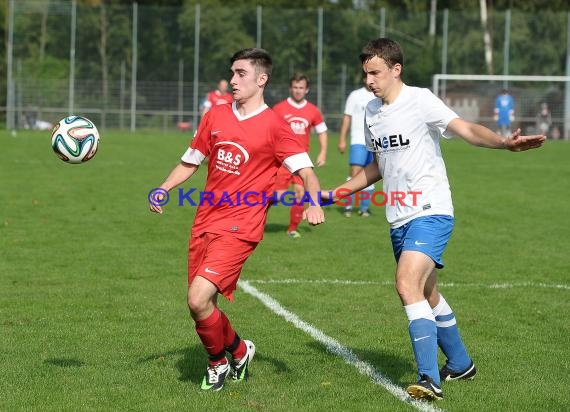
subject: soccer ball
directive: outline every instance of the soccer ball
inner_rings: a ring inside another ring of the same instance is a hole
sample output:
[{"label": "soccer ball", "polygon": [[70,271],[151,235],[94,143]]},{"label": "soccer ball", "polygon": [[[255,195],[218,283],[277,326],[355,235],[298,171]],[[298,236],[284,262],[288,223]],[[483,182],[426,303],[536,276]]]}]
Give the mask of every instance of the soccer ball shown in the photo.
[{"label": "soccer ball", "polygon": [[93,122],[82,116],[69,116],[64,118],[55,125],[52,131],[52,148],[56,155],[62,160],[68,163],[76,164],[86,162],[94,157],[98,148],[100,137],[97,129]]}]

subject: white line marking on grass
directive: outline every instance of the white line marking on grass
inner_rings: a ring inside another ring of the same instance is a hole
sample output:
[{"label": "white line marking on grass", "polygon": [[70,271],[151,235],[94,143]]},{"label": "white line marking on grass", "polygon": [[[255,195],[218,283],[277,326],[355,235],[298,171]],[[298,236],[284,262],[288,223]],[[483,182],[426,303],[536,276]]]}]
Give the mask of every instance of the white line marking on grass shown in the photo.
[{"label": "white line marking on grass", "polygon": [[283,307],[280,303],[270,296],[262,292],[250,285],[249,281],[240,280],[239,285],[244,291],[262,302],[269,309],[312,337],[314,339],[324,345],[329,352],[341,357],[346,363],[356,367],[359,373],[370,378],[372,382],[383,387],[394,396],[402,401],[407,403],[414,407],[419,411],[430,412],[442,411],[442,410],[428,403],[414,400],[401,388],[393,384],[388,378],[383,375],[367,362],[360,360],[351,350],[325,334],[320,330],[314,327]]},{"label": "white line marking on grass", "polygon": [[487,287],[495,289],[504,288],[528,287],[541,288],[548,288],[557,289],[570,290],[570,285],[560,284],[534,283],[536,282],[521,282],[513,284],[505,283],[502,284],[498,283],[492,284]]},{"label": "white line marking on grass", "polygon": [[[468,287],[477,288],[500,289],[529,288],[529,287],[538,288],[558,289],[565,290],[570,290],[570,285],[562,284],[555,284],[528,282],[506,283],[495,283],[491,284],[473,283],[438,282],[439,286],[444,287]],[[351,285],[368,285],[393,286],[395,282],[389,281],[365,281],[349,280],[335,279],[331,280],[325,279],[318,280],[302,279],[269,279],[267,280],[249,280],[248,283],[267,284],[328,284]]]}]

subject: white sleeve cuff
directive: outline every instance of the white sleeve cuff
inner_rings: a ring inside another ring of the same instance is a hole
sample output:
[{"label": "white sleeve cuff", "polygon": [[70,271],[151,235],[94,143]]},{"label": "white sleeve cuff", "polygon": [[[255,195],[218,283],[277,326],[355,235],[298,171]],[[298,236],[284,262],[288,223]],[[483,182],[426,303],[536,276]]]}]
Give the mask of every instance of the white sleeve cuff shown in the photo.
[{"label": "white sleeve cuff", "polygon": [[199,151],[199,150],[191,148],[188,148],[181,158],[181,161],[185,163],[197,165],[200,165],[205,158],[206,156]]},{"label": "white sleeve cuff", "polygon": [[313,168],[314,166],[309,156],[306,152],[302,152],[304,153],[299,153],[288,157],[284,160],[283,164],[292,174],[299,170],[303,168],[307,168],[308,167]]},{"label": "white sleeve cuff", "polygon": [[446,124],[446,129],[443,131],[442,136],[443,138],[447,140],[451,139],[456,136],[450,132],[447,131],[447,127],[451,121],[459,117],[455,113],[455,116],[453,116],[447,119]]},{"label": "white sleeve cuff", "polygon": [[315,126],[315,131],[318,135],[319,134],[326,132],[328,129],[325,123],[326,122],[323,122]]}]

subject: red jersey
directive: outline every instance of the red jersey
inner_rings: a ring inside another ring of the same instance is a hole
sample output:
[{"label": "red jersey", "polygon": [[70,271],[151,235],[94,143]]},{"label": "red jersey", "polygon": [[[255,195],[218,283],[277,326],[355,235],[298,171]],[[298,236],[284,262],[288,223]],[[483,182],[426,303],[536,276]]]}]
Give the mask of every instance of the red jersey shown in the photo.
[{"label": "red jersey", "polygon": [[314,126],[316,132],[320,134],[327,131],[327,127],[320,111],[315,105],[305,100],[299,104],[289,97],[275,105],[273,109],[277,114],[288,122],[292,130],[302,143],[305,151],[309,152],[310,132]]},{"label": "red jersey", "polygon": [[214,106],[222,104],[233,103],[233,98],[231,93],[221,94],[219,90],[215,90],[208,93],[206,99],[204,103],[204,107],[210,109]]},{"label": "red jersey", "polygon": [[206,185],[201,195],[208,197],[199,199],[195,193],[192,200],[199,204],[192,230],[194,236],[206,232],[222,234],[230,234],[241,239],[258,242],[262,239],[268,210],[273,193],[274,184],[277,171],[284,161],[293,172],[304,167],[313,167],[310,159],[303,146],[292,132],[290,127],[266,105],[247,116],[241,116],[234,105],[218,105],[208,111],[199,125],[198,131],[182,161],[193,164],[200,164],[205,157],[209,157]]}]

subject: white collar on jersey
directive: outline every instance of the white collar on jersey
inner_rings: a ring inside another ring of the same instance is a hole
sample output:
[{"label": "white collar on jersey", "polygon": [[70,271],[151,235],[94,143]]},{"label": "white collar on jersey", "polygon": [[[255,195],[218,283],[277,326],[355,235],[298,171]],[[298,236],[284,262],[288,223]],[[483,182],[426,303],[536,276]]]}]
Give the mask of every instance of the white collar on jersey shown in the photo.
[{"label": "white collar on jersey", "polygon": [[306,106],[308,102],[305,98],[301,103],[299,103],[295,102],[291,97],[288,97],[287,100],[290,105],[298,109],[300,109]]},{"label": "white collar on jersey", "polygon": [[234,101],[232,104],[232,109],[234,114],[238,120],[238,121],[242,121],[250,118],[254,116],[255,116],[263,111],[268,108],[267,104],[265,104],[265,103],[256,110],[255,111],[244,116],[243,116],[238,112],[237,107],[237,102]]}]

